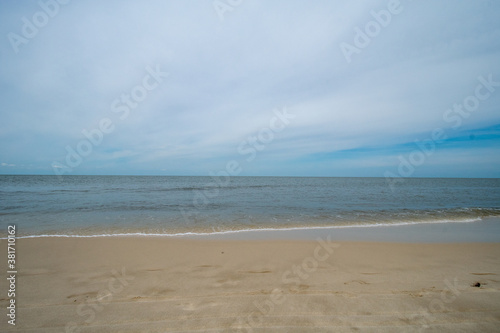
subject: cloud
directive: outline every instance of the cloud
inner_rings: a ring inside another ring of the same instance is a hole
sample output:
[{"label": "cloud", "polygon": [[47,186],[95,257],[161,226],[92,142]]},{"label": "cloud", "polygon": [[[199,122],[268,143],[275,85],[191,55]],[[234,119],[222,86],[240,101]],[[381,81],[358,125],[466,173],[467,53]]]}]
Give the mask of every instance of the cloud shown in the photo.
[{"label": "cloud", "polygon": [[[65,164],[68,145],[74,150],[85,137],[81,131],[99,128],[101,119],[109,118],[116,127],[70,173],[171,174],[206,174],[213,169],[221,168],[229,159],[242,159],[237,149],[241,142],[268,125],[274,109],[286,107],[297,117],[241,174],[325,175],[367,174],[361,166],[371,169],[370,175],[383,175],[382,167],[398,166],[391,150],[425,137],[435,128],[451,129],[452,124],[442,119],[445,112],[474,92],[479,76],[491,76],[500,82],[500,44],[499,3],[484,1],[460,3],[453,2],[401,1],[401,10],[348,64],[340,48],[341,43],[353,43],[357,28],[364,29],[373,18],[372,11],[379,12],[388,8],[388,1],[351,2],[347,1],[318,1],[311,3],[300,1],[245,1],[224,14],[224,21],[220,19],[211,1],[194,4],[181,1],[157,1],[144,3],[131,1],[73,2],[59,6],[58,12],[15,52],[8,38],[1,39],[0,50],[4,66],[0,67],[0,96],[2,100],[0,134],[0,156],[16,164],[18,173],[53,173],[53,163]],[[112,102],[142,83],[148,68],[158,66],[170,75],[123,119],[113,111]],[[42,10],[38,2],[0,3],[0,34],[7,37],[9,33],[23,34],[23,17],[32,20],[34,14]],[[463,120],[460,130],[473,132],[499,124],[500,87],[472,114]],[[474,155],[479,159],[464,160],[455,166],[457,174],[471,175],[476,165],[479,175],[498,176],[497,172],[485,170],[481,165],[499,160]],[[435,156],[460,155],[460,151],[443,146]],[[493,147],[482,141],[472,150],[494,153]],[[427,174],[443,169],[429,162]],[[344,152],[357,150],[356,158]],[[342,160],[329,158],[336,154],[344,156]]]}]

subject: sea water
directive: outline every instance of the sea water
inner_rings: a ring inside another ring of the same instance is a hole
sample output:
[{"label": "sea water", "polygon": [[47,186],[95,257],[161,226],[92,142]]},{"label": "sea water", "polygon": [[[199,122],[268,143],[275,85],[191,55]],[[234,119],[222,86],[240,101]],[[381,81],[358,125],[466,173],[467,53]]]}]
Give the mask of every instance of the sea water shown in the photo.
[{"label": "sea water", "polygon": [[34,237],[46,235],[67,236],[104,236],[130,234],[159,235],[219,234],[257,230],[372,227],[410,224],[475,222],[487,217],[500,217],[500,179],[406,178],[392,187],[384,178],[318,178],[296,177],[228,177],[224,178],[176,176],[52,176],[0,175],[0,236],[6,237],[7,225],[16,224],[18,237]]}]

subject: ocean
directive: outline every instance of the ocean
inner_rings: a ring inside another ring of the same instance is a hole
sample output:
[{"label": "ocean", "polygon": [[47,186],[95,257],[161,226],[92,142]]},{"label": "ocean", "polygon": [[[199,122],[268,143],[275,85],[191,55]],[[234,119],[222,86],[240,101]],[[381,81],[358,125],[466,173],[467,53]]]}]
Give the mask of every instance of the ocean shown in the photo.
[{"label": "ocean", "polygon": [[122,235],[186,235],[235,233],[253,230],[372,227],[411,224],[476,222],[488,217],[500,217],[500,179],[407,178],[392,189],[384,178],[318,178],[296,177],[239,177],[223,178],[176,176],[62,176],[0,175],[0,237],[6,237],[8,225],[15,224],[18,237],[62,236],[78,237]]}]

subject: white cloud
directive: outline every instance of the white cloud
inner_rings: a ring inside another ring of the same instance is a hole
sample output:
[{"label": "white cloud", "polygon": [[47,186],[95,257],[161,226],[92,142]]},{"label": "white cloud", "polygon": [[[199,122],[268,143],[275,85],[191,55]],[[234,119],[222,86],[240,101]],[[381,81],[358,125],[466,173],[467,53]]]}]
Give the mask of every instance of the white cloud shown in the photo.
[{"label": "white cloud", "polygon": [[[313,154],[367,147],[385,147],[411,141],[438,126],[450,126],[442,121],[443,111],[473,92],[479,75],[491,74],[500,82],[500,25],[498,21],[500,7],[497,3],[470,2],[458,4],[450,0],[438,2],[401,1],[404,10],[347,64],[338,44],[352,41],[355,27],[362,27],[372,18],[369,11],[387,8],[387,1],[352,2],[335,1],[244,1],[221,22],[210,1],[194,4],[181,1],[147,1],[72,2],[61,8],[59,14],[15,54],[6,38],[0,45],[4,65],[0,69],[0,96],[3,102],[0,130],[0,155],[19,165],[32,163],[50,171],[53,160],[64,162],[66,145],[75,146],[83,137],[80,131],[96,127],[101,118],[110,117],[117,127],[86,160],[97,166],[100,161],[112,171],[133,168],[136,172],[157,164],[160,171],[175,159],[177,169],[188,168],[204,175],[207,163],[223,162],[247,136],[266,125],[273,109],[288,106],[298,117],[267,150],[266,160],[274,156],[296,160]],[[142,81],[146,66],[157,65],[170,73],[169,77],[156,89],[122,122],[111,112],[110,103]],[[0,34],[21,31],[21,17],[40,9],[36,3],[0,3]],[[464,126],[472,129],[500,123],[497,106],[500,101],[500,90],[481,105],[481,109],[465,121]],[[291,162],[288,166],[292,174],[294,166]]]}]

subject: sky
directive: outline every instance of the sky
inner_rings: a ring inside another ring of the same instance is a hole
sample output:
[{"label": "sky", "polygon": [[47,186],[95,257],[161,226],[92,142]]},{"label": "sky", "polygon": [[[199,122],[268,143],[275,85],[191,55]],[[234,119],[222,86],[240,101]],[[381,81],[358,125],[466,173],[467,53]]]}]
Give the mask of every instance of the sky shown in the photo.
[{"label": "sky", "polygon": [[42,0],[38,1],[0,1],[0,174],[95,175],[198,175],[225,174],[248,176],[417,177],[500,177],[500,2],[491,0],[451,1],[412,0],[370,1],[223,0],[185,1],[96,1]]}]

